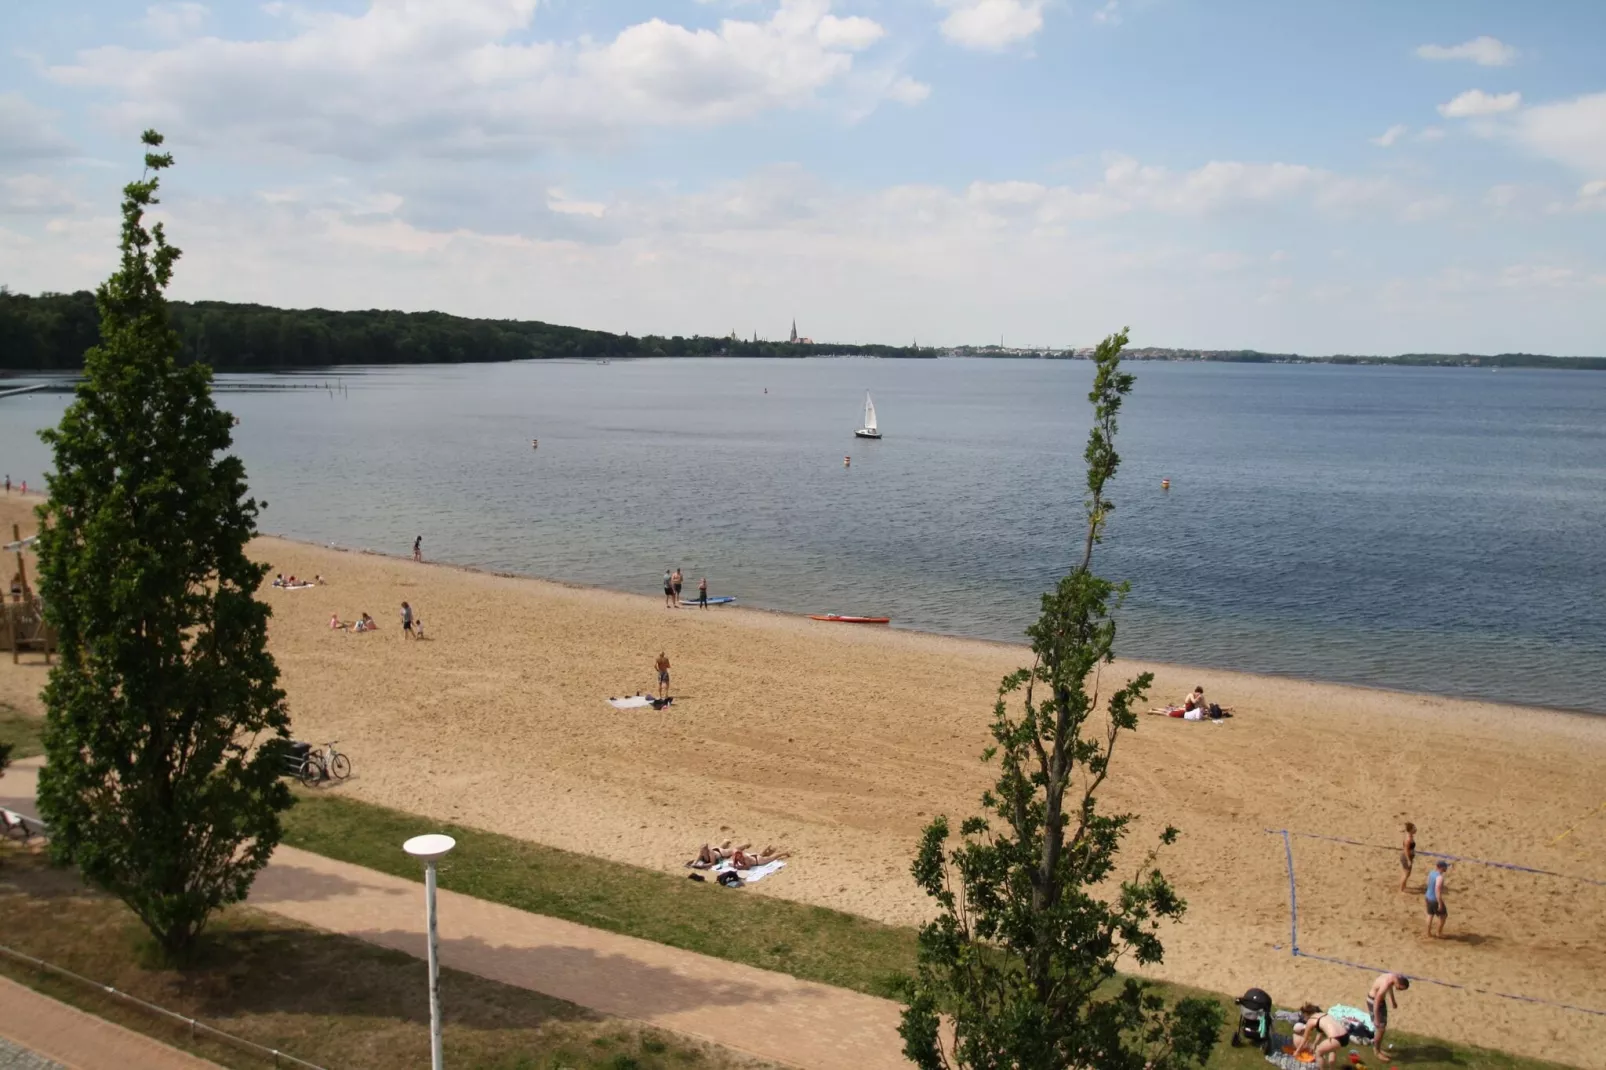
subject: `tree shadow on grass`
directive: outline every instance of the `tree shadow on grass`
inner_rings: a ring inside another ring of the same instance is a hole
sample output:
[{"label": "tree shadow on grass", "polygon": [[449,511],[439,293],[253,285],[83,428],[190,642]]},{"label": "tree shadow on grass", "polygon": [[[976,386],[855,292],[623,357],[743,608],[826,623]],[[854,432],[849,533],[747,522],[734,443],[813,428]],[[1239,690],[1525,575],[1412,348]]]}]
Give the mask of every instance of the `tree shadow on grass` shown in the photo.
[{"label": "tree shadow on grass", "polygon": [[1458,1066],[1466,1064],[1451,1048],[1440,1044],[1430,1043],[1411,1043],[1398,1046],[1391,1053],[1388,1061],[1392,1064],[1432,1064],[1444,1066]]}]

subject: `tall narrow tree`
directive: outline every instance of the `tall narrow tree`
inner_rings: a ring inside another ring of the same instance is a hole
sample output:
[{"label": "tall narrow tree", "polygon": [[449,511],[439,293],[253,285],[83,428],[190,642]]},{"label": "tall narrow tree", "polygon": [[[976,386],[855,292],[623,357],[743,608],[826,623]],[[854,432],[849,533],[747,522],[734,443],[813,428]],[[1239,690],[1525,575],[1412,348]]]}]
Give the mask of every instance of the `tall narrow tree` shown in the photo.
[{"label": "tall narrow tree", "polygon": [[[1136,814],[1100,814],[1096,802],[1120,736],[1137,728],[1136,708],[1153,680],[1147,672],[1103,694],[1102,669],[1113,660],[1116,608],[1128,588],[1095,575],[1092,560],[1113,507],[1106,490],[1120,463],[1114,445],[1119,409],[1134,380],[1119,368],[1127,333],[1106,337],[1094,354],[1093,425],[1086,449],[1085,529],[1077,565],[1042,600],[1041,617],[1028,631],[1036,661],[1002,680],[985,758],[1000,762],[1000,778],[981,800],[986,815],[967,819],[953,848],[947,818],[939,817],[926,829],[913,868],[915,879],[938,905],[939,914],[920,933],[918,967],[901,1028],[907,1056],[924,1070],[956,1066],[989,1070],[1175,1070],[1204,1063],[1222,1024],[1222,1009],[1212,1001],[1188,999],[1170,1005],[1140,979],[1115,980],[1123,956],[1140,966],[1161,962],[1160,924],[1182,917],[1185,905],[1147,855],[1131,876],[1111,886],[1121,842]],[[1169,845],[1178,833],[1168,827],[1159,839]]]},{"label": "tall narrow tree", "polygon": [[41,434],[55,452],[47,502],[39,508],[40,591],[48,619],[58,632],[60,659],[45,688],[47,765],[39,777],[39,806],[51,829],[53,853],[126,902],[169,953],[184,953],[219,906],[241,900],[281,837],[280,814],[292,800],[279,776],[288,721],[276,666],[265,645],[269,611],[254,595],[267,569],[245,556],[259,507],[246,494],[244,466],[230,450],[232,417],[214,404],[207,365],[182,366],[164,295],[180,250],[168,244],[161,222],[147,228],[144,213],[157,202],[158,174],[173,163],[158,133],[147,131],[144,174],[123,189],[120,267],[97,289],[101,342],[86,354],[84,377],[59,426]]}]

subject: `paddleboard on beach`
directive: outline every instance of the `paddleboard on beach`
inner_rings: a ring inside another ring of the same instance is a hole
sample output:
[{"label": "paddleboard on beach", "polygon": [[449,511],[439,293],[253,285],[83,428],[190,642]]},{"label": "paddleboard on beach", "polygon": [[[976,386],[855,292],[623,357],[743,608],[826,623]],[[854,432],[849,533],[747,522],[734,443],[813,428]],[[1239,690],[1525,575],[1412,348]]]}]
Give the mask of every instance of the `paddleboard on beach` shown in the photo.
[{"label": "paddleboard on beach", "polygon": [[810,615],[810,619],[821,621],[864,624],[890,624],[890,617],[877,617],[829,614]]},{"label": "paddleboard on beach", "polygon": [[[736,602],[735,596],[720,596],[707,598],[707,605],[724,605]],[[681,606],[697,606],[701,604],[698,599],[694,598],[683,598],[681,602]]]}]

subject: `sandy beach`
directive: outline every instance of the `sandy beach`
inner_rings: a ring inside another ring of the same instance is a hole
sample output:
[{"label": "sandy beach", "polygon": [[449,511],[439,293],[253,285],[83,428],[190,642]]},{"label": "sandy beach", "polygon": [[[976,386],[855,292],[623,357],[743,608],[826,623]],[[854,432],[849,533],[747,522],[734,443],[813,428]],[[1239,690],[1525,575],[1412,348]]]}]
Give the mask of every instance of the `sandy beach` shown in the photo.
[{"label": "sandy beach", "polygon": [[[262,537],[252,551],[279,572],[329,581],[311,590],[261,592],[274,609],[271,639],[300,739],[339,739],[356,772],[341,790],[361,799],[673,872],[705,839],[787,845],[795,854],[788,869],[747,892],[822,904],[896,923],[918,923],[928,912],[906,869],[921,828],[933,814],[969,815],[991,776],[979,760],[998,678],[1029,659],[1023,647],[843,625],[735,608],[666,610],[660,597],[578,588]],[[1362,841],[1377,848],[1293,838],[1301,951],[1465,986],[1416,985],[1402,997],[1394,1026],[1587,1067],[1606,1067],[1606,1055],[1585,1040],[1603,1018],[1552,1004],[1606,1011],[1606,812],[1555,838],[1606,799],[1606,719],[1203,669],[1121,662],[1117,672],[1155,671],[1154,704],[1178,700],[1196,683],[1238,715],[1220,726],[1149,717],[1121,745],[1104,803],[1143,814],[1128,855],[1135,866],[1160,826],[1176,824],[1184,836],[1160,861],[1191,903],[1187,922],[1166,934],[1167,959],[1158,976],[1232,992],[1262,986],[1282,1005],[1363,1001],[1369,974],[1290,954],[1290,878],[1281,828]],[[1409,894],[1400,894],[1396,845],[1402,820],[1416,821],[1420,849],[1568,874],[1562,878],[1459,862],[1450,871],[1448,940],[1425,940],[1421,887],[1429,860],[1419,860]],[[44,666],[0,657],[0,700],[36,712]],[[653,661],[661,650],[673,661],[672,708],[616,711],[605,698],[653,690]],[[332,612],[349,621],[366,610],[382,627],[370,636],[329,630]],[[397,612],[405,598],[425,625],[425,642],[404,641]],[[24,501],[0,498],[0,524],[33,529]],[[1504,1000],[1471,988],[1550,1002]]]}]

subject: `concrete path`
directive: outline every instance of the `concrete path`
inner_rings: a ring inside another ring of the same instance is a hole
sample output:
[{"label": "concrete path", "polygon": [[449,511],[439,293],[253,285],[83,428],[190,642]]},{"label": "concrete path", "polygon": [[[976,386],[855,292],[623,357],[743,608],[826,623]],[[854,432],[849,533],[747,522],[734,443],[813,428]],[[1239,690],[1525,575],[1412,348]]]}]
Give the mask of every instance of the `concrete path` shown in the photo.
[{"label": "concrete path", "polygon": [[[53,1064],[73,1070],[220,1070],[216,1065],[45,996],[6,978],[0,978],[0,1035],[24,1051],[9,1053],[0,1047],[0,1066],[47,1068]],[[29,1054],[43,1058],[29,1061]]]},{"label": "concrete path", "polygon": [[[633,1019],[805,1070],[910,1070],[897,1031],[900,1008],[892,1002],[534,914],[443,890],[438,899],[442,964],[448,967],[559,998],[610,1015]],[[309,925],[425,957],[423,885],[283,846],[257,878],[249,903]],[[0,805],[32,814],[33,769],[14,767],[0,783]],[[446,1015],[452,1014],[449,984],[441,992]]]}]

